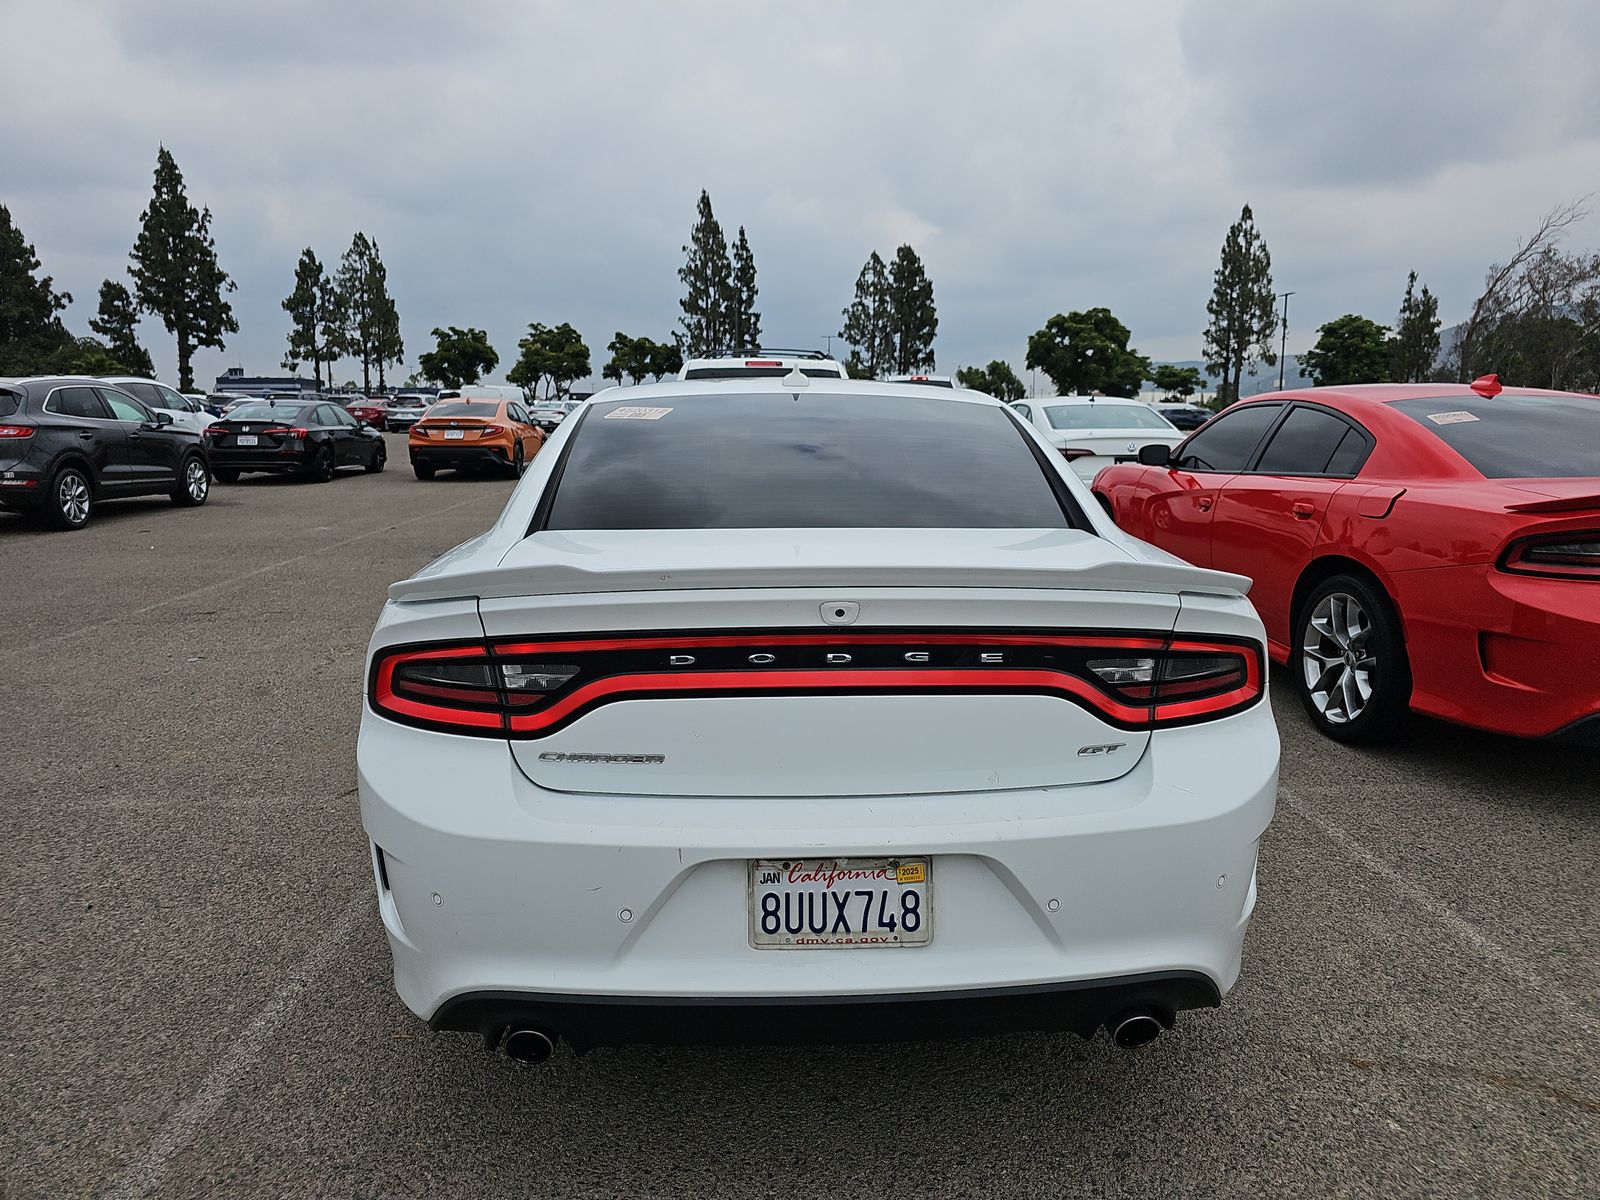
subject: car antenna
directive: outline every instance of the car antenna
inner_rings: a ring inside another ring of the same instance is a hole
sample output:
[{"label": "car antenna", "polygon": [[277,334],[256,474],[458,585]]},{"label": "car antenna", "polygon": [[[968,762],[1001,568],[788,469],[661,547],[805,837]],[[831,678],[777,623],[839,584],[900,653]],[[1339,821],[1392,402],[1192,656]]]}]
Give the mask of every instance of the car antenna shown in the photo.
[{"label": "car antenna", "polygon": [[[791,390],[809,387],[809,378],[796,366],[782,378],[781,386]],[[792,397],[796,402],[800,399],[796,390]]]}]

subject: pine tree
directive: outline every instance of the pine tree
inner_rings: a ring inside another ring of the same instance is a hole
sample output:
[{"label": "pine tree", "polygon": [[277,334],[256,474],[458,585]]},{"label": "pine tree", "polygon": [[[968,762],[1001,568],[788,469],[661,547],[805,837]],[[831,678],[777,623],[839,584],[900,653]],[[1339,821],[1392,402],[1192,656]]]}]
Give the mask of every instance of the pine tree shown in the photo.
[{"label": "pine tree", "polygon": [[1277,362],[1271,343],[1278,324],[1268,250],[1256,227],[1250,206],[1244,205],[1239,220],[1230,227],[1222,248],[1220,263],[1214,277],[1214,293],[1206,307],[1212,322],[1204,333],[1205,366],[1210,373],[1220,375],[1219,402],[1223,407],[1237,400],[1244,369],[1258,361],[1271,365]]},{"label": "pine tree", "polygon": [[72,340],[57,314],[71,302],[71,294],[55,291],[52,277],[35,278],[41,264],[5,206],[0,204],[0,375],[24,375],[39,372],[45,359]]},{"label": "pine tree", "polygon": [[921,260],[910,245],[901,245],[889,270],[890,325],[893,344],[894,370],[901,375],[933,369],[935,360],[932,348],[938,325],[932,285],[926,274]]},{"label": "pine tree", "polygon": [[281,305],[290,316],[291,322],[285,366],[292,371],[299,362],[309,362],[312,366],[318,390],[323,389],[323,366],[327,363],[329,384],[332,379],[332,356],[327,336],[330,325],[337,327],[337,318],[331,310],[335,307],[334,290],[325,269],[311,248],[303,249],[296,268],[294,289]]},{"label": "pine tree", "polygon": [[130,255],[135,297],[142,308],[161,317],[167,330],[176,336],[180,391],[193,389],[192,354],[198,347],[225,349],[223,334],[237,332],[239,327],[224,294],[235,290],[235,284],[218,264],[210,229],[212,217],[208,207],[197,211],[188,201],[183,178],[173,156],[163,147],[159,148],[152,201],[142,214],[140,230]]},{"label": "pine tree", "polygon": [[122,283],[105,279],[100,288],[97,316],[89,321],[90,329],[104,338],[109,356],[121,363],[126,373],[154,378],[154,366],[150,355],[137,341],[138,311],[132,296]]},{"label": "pine tree", "polygon": [[761,317],[754,307],[758,291],[755,265],[744,227],[740,226],[737,239],[732,252],[730,285],[725,305],[729,323],[729,350],[734,352],[759,348],[761,335]]},{"label": "pine tree", "polygon": [[678,274],[687,291],[679,306],[682,310],[679,337],[685,356],[707,356],[727,352],[732,331],[728,310],[728,300],[733,284],[733,272],[722,230],[714,216],[708,193],[703,190],[698,203],[696,223],[692,229],[690,243],[682,247],[687,259]]},{"label": "pine tree", "polygon": [[854,299],[842,312],[844,321],[838,336],[852,348],[848,361],[852,374],[873,378],[890,372],[894,359],[894,342],[891,321],[891,303],[888,268],[876,250],[862,267],[855,285]]},{"label": "pine tree", "polygon": [[1399,312],[1394,336],[1390,341],[1390,379],[1396,382],[1425,382],[1433,371],[1440,347],[1440,324],[1437,298],[1424,286],[1419,297],[1415,292],[1417,273],[1413,270],[1409,273],[1406,291]]},{"label": "pine tree", "polygon": [[358,231],[341,259],[336,284],[338,310],[343,316],[343,331],[338,346],[362,362],[363,391],[371,391],[371,372],[375,365],[378,371],[380,388],[384,386],[385,363],[403,361],[403,343],[401,339],[397,308],[387,289],[387,274],[376,242]]}]

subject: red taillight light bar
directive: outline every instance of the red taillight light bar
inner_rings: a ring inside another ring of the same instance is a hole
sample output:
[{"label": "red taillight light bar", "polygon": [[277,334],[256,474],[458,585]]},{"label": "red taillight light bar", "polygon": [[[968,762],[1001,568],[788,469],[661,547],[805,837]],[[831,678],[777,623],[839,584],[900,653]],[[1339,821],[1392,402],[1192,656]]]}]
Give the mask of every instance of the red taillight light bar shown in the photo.
[{"label": "red taillight light bar", "polygon": [[368,698],[375,712],[399,722],[447,732],[521,738],[543,737],[613,701],[695,696],[918,694],[1039,694],[1072,701],[1117,728],[1143,730],[1221,718],[1255,704],[1264,692],[1265,664],[1261,645],[1246,640],[1159,636],[1153,634],[949,633],[752,634],[732,635],[651,635],[401,646],[378,651],[370,668]]},{"label": "red taillight light bar", "polygon": [[780,360],[746,360],[744,365],[748,367],[779,367],[783,365]]},{"label": "red taillight light bar", "polygon": [[17,439],[31,437],[34,433],[34,426],[28,425],[0,424],[0,439]]},{"label": "red taillight light bar", "polygon": [[1507,548],[1499,563],[1500,569],[1509,573],[1561,578],[1600,580],[1600,529],[1538,535],[1517,539]]}]

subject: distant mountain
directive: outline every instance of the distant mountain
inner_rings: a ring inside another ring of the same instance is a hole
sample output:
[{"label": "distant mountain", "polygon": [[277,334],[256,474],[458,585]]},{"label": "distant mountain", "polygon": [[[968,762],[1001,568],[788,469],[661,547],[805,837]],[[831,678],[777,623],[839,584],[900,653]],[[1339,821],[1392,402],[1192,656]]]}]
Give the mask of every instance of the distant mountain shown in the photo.
[{"label": "distant mountain", "polygon": [[[1241,396],[1252,396],[1278,389],[1278,367],[1258,363],[1256,375],[1245,374],[1241,387]],[[1313,387],[1312,378],[1300,372],[1298,356],[1286,356],[1284,367],[1284,388]],[[1205,391],[1214,392],[1219,385],[1220,378],[1207,374],[1203,361],[1197,360],[1171,361],[1153,362],[1153,366],[1169,365],[1181,368],[1195,368],[1206,378]],[[1148,392],[1158,391],[1147,381],[1142,390]]]}]

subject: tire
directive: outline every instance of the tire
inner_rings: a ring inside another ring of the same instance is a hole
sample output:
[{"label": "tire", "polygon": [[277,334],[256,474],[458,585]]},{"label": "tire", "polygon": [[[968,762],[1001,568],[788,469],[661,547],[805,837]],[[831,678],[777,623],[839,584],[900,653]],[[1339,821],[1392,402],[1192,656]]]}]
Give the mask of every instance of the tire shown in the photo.
[{"label": "tire", "polygon": [[371,462],[364,467],[365,471],[370,474],[382,473],[386,464],[386,445],[381,441],[376,444]]},{"label": "tire", "polygon": [[45,510],[49,523],[60,530],[75,531],[87,525],[92,515],[94,505],[92,480],[84,469],[75,465],[68,465],[61,468],[50,481],[50,501]]},{"label": "tire", "polygon": [[1402,734],[1408,721],[1412,679],[1401,627],[1390,600],[1373,582],[1354,575],[1336,575],[1322,582],[1308,595],[1295,616],[1289,663],[1297,692],[1314,726],[1330,739],[1349,744],[1374,744],[1394,739]]},{"label": "tire", "polygon": [[413,459],[412,464],[416,478],[420,480],[431,480],[435,477],[436,469],[434,465]]},{"label": "tire", "polygon": [[198,507],[204,504],[209,495],[210,477],[204,460],[197,454],[190,454],[184,458],[179,470],[179,484],[170,495],[175,504],[186,507]]},{"label": "tire", "polygon": [[325,483],[333,480],[335,469],[333,453],[331,447],[323,445],[316,450],[305,468],[305,476],[313,482]]},{"label": "tire", "polygon": [[520,440],[515,444],[510,469],[512,478],[520,479],[526,471],[526,465],[524,453]]}]

